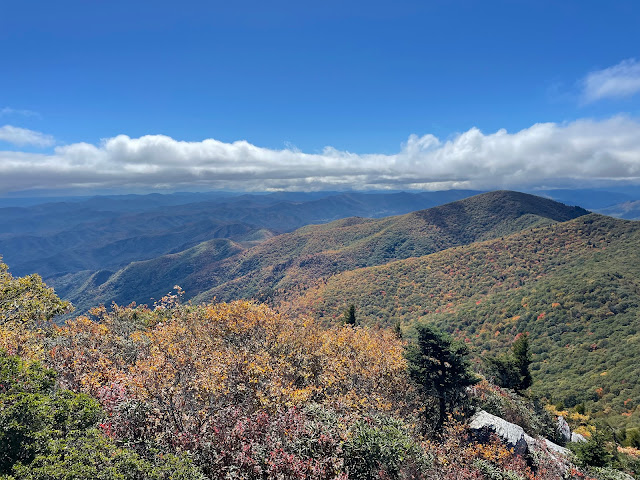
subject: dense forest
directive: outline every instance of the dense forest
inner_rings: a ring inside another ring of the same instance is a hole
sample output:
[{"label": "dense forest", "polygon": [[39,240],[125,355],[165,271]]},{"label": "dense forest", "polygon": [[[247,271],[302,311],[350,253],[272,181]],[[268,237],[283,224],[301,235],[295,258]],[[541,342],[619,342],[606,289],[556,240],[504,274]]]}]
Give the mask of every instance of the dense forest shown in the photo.
[{"label": "dense forest", "polygon": [[[621,435],[576,409],[565,414],[575,430],[580,429],[589,439],[583,443],[569,444],[574,452],[565,457],[543,438],[565,443],[556,426],[555,412],[529,391],[529,335],[519,335],[506,355],[488,358],[483,376],[470,363],[469,347],[432,327],[419,323],[414,340],[404,340],[402,330],[361,325],[357,318],[328,325],[303,315],[281,315],[263,305],[245,301],[191,305],[182,304],[180,288],[152,306],[96,307],[88,314],[57,324],[51,319],[71,308],[36,276],[15,277],[0,263],[0,479],[132,478],[185,479],[227,478],[388,479],[412,478],[489,479],[624,478],[638,470],[634,446],[640,446],[633,430]],[[486,429],[474,431],[467,422],[478,408],[521,426],[537,443],[525,452]]]},{"label": "dense forest", "polygon": [[332,318],[348,304],[355,304],[362,322],[391,326],[397,322],[408,328],[413,322],[420,321],[437,325],[473,347],[474,355],[504,351],[518,332],[531,332],[534,377],[540,380],[533,389],[555,403],[572,407],[583,405],[595,415],[605,417],[619,427],[640,425],[640,386],[635,380],[640,374],[635,358],[640,354],[637,320],[640,297],[638,282],[640,264],[635,257],[640,239],[640,227],[637,223],[596,215],[588,215],[574,220],[515,234],[511,236],[375,267],[352,270],[319,282],[315,287],[297,292],[292,290],[280,292],[277,298],[283,310],[312,313],[318,318]]}]

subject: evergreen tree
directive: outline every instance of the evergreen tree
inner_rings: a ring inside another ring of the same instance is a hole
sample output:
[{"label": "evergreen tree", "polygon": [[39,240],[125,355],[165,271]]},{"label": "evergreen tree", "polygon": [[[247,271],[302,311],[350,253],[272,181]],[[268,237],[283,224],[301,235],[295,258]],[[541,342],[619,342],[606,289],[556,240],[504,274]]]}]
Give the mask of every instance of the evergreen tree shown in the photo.
[{"label": "evergreen tree", "polygon": [[357,323],[355,309],[355,305],[351,304],[348,309],[345,313],[344,320],[347,325],[350,325],[355,326]]},{"label": "evergreen tree", "polygon": [[424,393],[435,396],[438,400],[439,411],[436,427],[440,428],[443,424],[447,412],[452,410],[463,396],[466,387],[477,383],[477,378],[470,370],[467,345],[454,341],[451,337],[428,325],[420,324],[416,327],[418,335],[417,342],[409,345],[406,350],[405,355],[408,362],[409,373],[414,382],[421,387]]},{"label": "evergreen tree", "polygon": [[528,338],[528,334],[522,333],[517,335],[510,353],[497,357],[490,357],[483,359],[489,375],[498,386],[511,389],[521,394],[532,385],[533,381],[530,371],[530,365],[532,361]]},{"label": "evergreen tree", "polygon": [[522,333],[517,336],[512,348],[513,356],[519,377],[519,381],[515,388],[516,391],[521,392],[532,386],[533,381],[530,370],[530,366],[532,359],[530,350],[528,333]]},{"label": "evergreen tree", "polygon": [[400,321],[396,321],[394,325],[394,333],[397,339],[402,340],[403,336],[403,334]]},{"label": "evergreen tree", "polygon": [[570,443],[569,446],[575,455],[578,465],[601,467],[607,466],[611,463],[613,456],[610,451],[612,449],[608,445],[611,439],[602,429],[597,429],[591,436],[587,442],[580,442]]},{"label": "evergreen tree", "polygon": [[512,354],[507,354],[499,356],[482,358],[486,369],[486,373],[492,382],[501,387],[504,388],[515,390],[520,383],[521,379],[518,368]]}]

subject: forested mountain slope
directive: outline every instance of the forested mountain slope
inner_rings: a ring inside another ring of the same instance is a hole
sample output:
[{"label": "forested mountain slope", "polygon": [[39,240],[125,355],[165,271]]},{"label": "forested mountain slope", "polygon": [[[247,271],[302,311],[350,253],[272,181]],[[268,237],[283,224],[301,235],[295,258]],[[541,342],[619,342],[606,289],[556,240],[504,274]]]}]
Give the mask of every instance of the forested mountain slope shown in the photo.
[{"label": "forested mountain slope", "polygon": [[[238,243],[228,239],[216,239],[201,243],[189,249],[178,253],[165,255],[149,260],[134,262],[114,273],[107,270],[94,272],[88,271],[58,277],[51,282],[62,297],[74,299],[75,305],[80,312],[85,311],[98,303],[106,303],[115,302],[121,305],[126,305],[132,302],[140,304],[150,304],[164,296],[178,284],[188,292],[198,287],[191,283],[193,274],[201,265],[219,261],[243,251],[244,247]],[[259,231],[255,234],[271,235],[268,231]]]},{"label": "forested mountain slope", "polygon": [[[239,243],[207,242],[184,252],[135,263],[117,271],[86,272],[49,279],[59,293],[82,309],[101,302],[108,303],[114,300],[124,304],[134,301],[146,303],[163,295],[177,284],[185,290],[188,297],[196,300],[250,298],[268,299],[274,290],[284,288],[300,288],[334,273],[366,266],[383,264],[393,260],[428,254],[454,246],[504,235],[526,228],[565,220],[588,213],[581,208],[571,207],[543,198],[516,192],[501,191],[483,194],[444,205],[399,216],[378,219],[362,218],[348,218],[321,225],[311,225],[289,233],[268,238],[270,233],[262,231],[264,241],[243,251]],[[170,276],[167,272],[179,273]]]},{"label": "forested mountain slope", "polygon": [[199,273],[203,287],[208,283],[214,287],[197,296],[198,301],[215,297],[225,299],[248,297],[269,298],[273,289],[299,288],[319,278],[360,267],[384,264],[394,260],[425,255],[455,246],[505,235],[527,228],[570,219],[589,213],[581,208],[568,206],[543,198],[513,191],[498,191],[479,195],[444,205],[399,216],[375,220],[358,218],[346,219],[319,226],[308,226],[286,235],[281,235]]},{"label": "forested mountain slope", "polygon": [[317,316],[334,319],[342,314],[347,305],[355,304],[360,322],[390,324],[401,321],[406,330],[414,321],[423,321],[443,327],[474,347],[476,354],[497,353],[504,349],[518,332],[530,331],[534,357],[534,374],[538,391],[569,406],[581,403],[619,423],[640,424],[640,365],[637,360],[640,356],[640,256],[640,223],[620,220],[593,214],[565,222],[523,231],[507,237],[450,249],[434,254],[346,272],[334,276],[299,294],[293,290],[277,292],[275,301],[283,310],[312,313]]},{"label": "forested mountain slope", "polygon": [[287,232],[311,223],[322,223],[354,215],[377,217],[400,214],[466,197],[478,192],[460,191],[379,194],[322,192],[318,193],[278,193],[263,195],[188,194],[100,197],[74,202],[69,201],[21,207],[0,208],[0,252],[17,274],[38,273],[46,278],[89,270],[117,270],[133,262],[179,252],[216,238],[226,238],[242,243],[264,228],[277,233]]}]

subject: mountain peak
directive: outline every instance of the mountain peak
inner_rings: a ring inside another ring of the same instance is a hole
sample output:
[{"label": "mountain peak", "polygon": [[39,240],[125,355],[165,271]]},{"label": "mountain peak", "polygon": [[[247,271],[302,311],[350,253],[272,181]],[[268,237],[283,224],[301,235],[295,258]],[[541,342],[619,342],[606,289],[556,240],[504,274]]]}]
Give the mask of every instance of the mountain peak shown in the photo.
[{"label": "mountain peak", "polygon": [[504,219],[520,217],[524,215],[534,215],[556,221],[566,221],[591,213],[581,207],[571,206],[546,198],[522,192],[507,190],[498,190],[481,194],[415,213],[428,216],[455,215],[465,214],[476,217],[503,217]]}]

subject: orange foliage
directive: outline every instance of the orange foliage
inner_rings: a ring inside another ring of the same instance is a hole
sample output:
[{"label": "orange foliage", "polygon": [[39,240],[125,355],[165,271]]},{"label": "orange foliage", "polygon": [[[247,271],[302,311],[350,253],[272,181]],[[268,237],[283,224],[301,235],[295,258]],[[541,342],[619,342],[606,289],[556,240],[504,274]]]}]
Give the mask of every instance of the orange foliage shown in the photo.
[{"label": "orange foliage", "polygon": [[42,337],[42,332],[38,330],[31,330],[25,327],[22,323],[8,322],[0,326],[0,350],[4,350],[10,355],[18,355],[24,359],[38,361],[42,359],[44,354],[44,350],[41,343]]},{"label": "orange foliage", "polygon": [[100,323],[83,316],[71,321],[56,331],[56,345],[50,351],[50,360],[66,386],[100,396],[112,388],[124,389],[127,398],[146,402],[159,424],[167,425],[171,432],[197,432],[206,427],[216,411],[227,406],[237,406],[247,411],[262,409],[274,411],[282,407],[301,406],[309,402],[321,403],[336,409],[356,409],[363,412],[403,411],[412,412],[416,407],[411,402],[413,389],[408,381],[402,343],[389,331],[340,325],[326,330],[309,318],[291,318],[277,314],[265,306],[242,301],[193,307],[156,308],[152,311],[142,307],[116,307],[112,312],[98,311]]},{"label": "orange foliage", "polygon": [[54,346],[50,349],[48,361],[53,365],[58,373],[61,384],[65,387],[95,395],[99,388],[117,381],[124,376],[123,369],[127,361],[118,353],[122,353],[126,338],[114,334],[111,322],[100,323],[92,321],[87,317],[83,316],[67,322],[64,327],[55,327],[54,332]]}]

